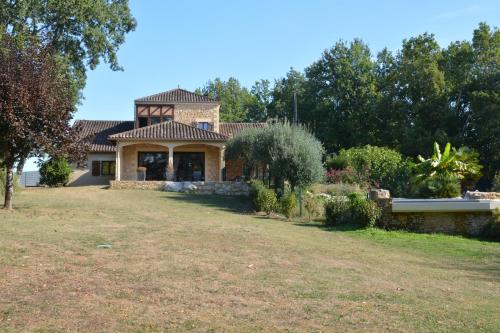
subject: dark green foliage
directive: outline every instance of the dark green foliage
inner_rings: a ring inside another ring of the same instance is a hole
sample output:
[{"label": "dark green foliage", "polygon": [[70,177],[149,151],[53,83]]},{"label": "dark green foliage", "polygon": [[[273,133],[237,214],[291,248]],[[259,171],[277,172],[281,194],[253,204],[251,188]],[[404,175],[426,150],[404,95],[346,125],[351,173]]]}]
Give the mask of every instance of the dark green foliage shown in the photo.
[{"label": "dark green foliage", "polygon": [[328,200],[325,204],[325,225],[330,226],[336,226],[342,224],[349,223],[349,201],[346,197],[342,196],[335,196]]},{"label": "dark green foliage", "polygon": [[333,169],[338,170],[342,170],[348,167],[349,165],[349,161],[347,157],[342,155],[335,154],[333,155],[328,156],[325,162],[325,166],[327,170],[331,170]]},{"label": "dark green foliage", "polygon": [[327,177],[331,182],[336,183],[342,182],[347,183],[355,183],[365,188],[370,187],[384,188],[390,190],[393,196],[405,196],[409,194],[409,182],[412,171],[412,163],[402,157],[400,153],[394,150],[388,148],[366,145],[366,146],[347,149],[342,149],[339,154],[327,159],[326,164],[332,166],[332,170],[327,173]]},{"label": "dark green foliage", "polygon": [[434,145],[434,151],[431,157],[426,159],[419,156],[420,163],[415,166],[416,173],[415,178],[416,193],[418,197],[429,198],[450,198],[459,196],[461,192],[462,187],[466,188],[471,186],[479,176],[481,167],[478,162],[477,154],[465,147],[456,150],[448,143],[442,153],[439,146],[436,142]]},{"label": "dark green foliage", "polygon": [[352,222],[364,228],[370,227],[374,227],[376,222],[381,216],[381,211],[379,207],[372,201],[367,199],[364,195],[357,193],[352,193],[348,195],[349,201],[349,207],[350,215]]},{"label": "dark green foliage", "polygon": [[492,218],[486,226],[484,230],[483,231],[481,236],[487,239],[498,241],[500,241],[500,211],[498,208],[494,213]]},{"label": "dark green foliage", "polygon": [[69,182],[69,178],[72,170],[66,159],[62,158],[51,158],[43,163],[40,168],[40,183],[53,187],[64,186]]},{"label": "dark green foliage", "polygon": [[294,212],[298,205],[298,203],[297,198],[295,193],[291,191],[288,191],[281,197],[280,202],[280,211],[289,219],[291,218]]},{"label": "dark green foliage", "polygon": [[[366,145],[389,147],[400,152],[405,156],[413,158],[420,154],[430,154],[433,142],[445,143],[450,142],[457,146],[468,145],[479,153],[480,162],[484,166],[483,173],[489,182],[500,168],[500,81],[500,30],[481,23],[474,31],[471,41],[454,42],[444,48],[439,45],[434,35],[427,33],[403,40],[400,50],[394,53],[384,49],[374,56],[367,44],[357,39],[351,42],[340,41],[324,52],[318,60],[306,68],[303,73],[292,69],[282,78],[275,80],[274,88],[266,84],[255,85],[251,92],[256,97],[248,108],[246,119],[258,120],[275,119],[293,121],[293,93],[297,95],[298,121],[308,127],[321,141],[329,152]],[[401,181],[392,184],[393,192],[401,191]],[[259,110],[251,115],[249,110]],[[246,118],[242,114],[239,119]]]},{"label": "dark green foliage", "polygon": [[381,212],[380,208],[372,201],[367,199],[363,194],[357,193],[350,193],[347,197],[343,196],[335,196],[326,202],[325,207],[325,213],[326,219],[325,224],[328,226],[336,226],[344,224],[349,224],[358,226],[362,228],[366,228],[375,226],[376,221],[380,218]]},{"label": "dark green foliage", "polygon": [[257,211],[262,211],[268,214],[275,212],[278,208],[278,202],[277,197],[275,192],[265,187],[263,183],[259,181],[253,181],[251,185],[250,197]]},{"label": "dark green foliage", "polygon": [[445,174],[441,175],[438,175],[424,179],[424,180],[414,185],[414,190],[416,197],[421,198],[452,198],[459,197],[461,194],[460,180],[457,177],[449,174]]}]

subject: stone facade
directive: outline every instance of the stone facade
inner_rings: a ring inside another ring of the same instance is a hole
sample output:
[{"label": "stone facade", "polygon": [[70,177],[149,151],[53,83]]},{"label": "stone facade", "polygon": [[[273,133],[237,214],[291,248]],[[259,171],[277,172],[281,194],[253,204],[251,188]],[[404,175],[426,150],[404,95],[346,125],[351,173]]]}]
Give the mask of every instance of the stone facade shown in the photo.
[{"label": "stone facade", "polygon": [[174,120],[178,122],[184,123],[188,125],[193,125],[193,122],[206,122],[210,123],[213,127],[213,131],[219,133],[219,111],[220,105],[211,103],[213,104],[176,104],[174,110]]},{"label": "stone facade", "polygon": [[428,233],[439,233],[479,236],[490,221],[498,218],[493,211],[461,212],[392,212],[392,200],[388,191],[384,190],[378,190],[370,192],[370,198],[375,201],[382,211],[382,215],[376,226],[387,229],[399,229],[417,232]]},{"label": "stone facade", "polygon": [[[121,166],[121,180],[132,181],[137,180],[138,154],[140,152],[164,152],[168,154],[168,147],[160,144],[141,143],[124,146],[123,148]],[[205,177],[206,181],[219,181],[220,177],[221,163],[221,148],[202,144],[186,144],[174,147],[174,152],[205,152]]]},{"label": "stone facade", "polygon": [[112,189],[135,189],[158,190],[164,190],[178,192],[186,192],[206,195],[210,195],[214,194],[218,195],[235,196],[248,196],[250,187],[244,182],[215,181],[197,182],[177,182],[155,181],[111,181],[110,184]]}]

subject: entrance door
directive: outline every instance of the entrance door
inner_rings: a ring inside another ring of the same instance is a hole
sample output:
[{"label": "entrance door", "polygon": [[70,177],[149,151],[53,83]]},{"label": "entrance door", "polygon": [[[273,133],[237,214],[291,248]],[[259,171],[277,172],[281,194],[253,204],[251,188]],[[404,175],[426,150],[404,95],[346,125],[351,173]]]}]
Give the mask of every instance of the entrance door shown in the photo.
[{"label": "entrance door", "polygon": [[173,155],[174,161],[175,177],[177,181],[205,181],[205,170],[204,166],[205,154],[202,152],[175,152],[175,150]]},{"label": "entrance door", "polygon": [[152,181],[157,180],[166,180],[167,157],[167,153],[163,152],[138,152],[138,166],[146,167],[146,180]]}]

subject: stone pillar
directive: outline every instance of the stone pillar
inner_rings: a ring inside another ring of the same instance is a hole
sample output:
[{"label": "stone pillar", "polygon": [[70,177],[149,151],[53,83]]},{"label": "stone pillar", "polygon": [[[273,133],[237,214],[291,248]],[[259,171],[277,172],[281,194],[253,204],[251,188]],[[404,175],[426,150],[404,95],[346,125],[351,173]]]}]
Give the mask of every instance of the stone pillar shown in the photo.
[{"label": "stone pillar", "polygon": [[380,219],[377,223],[378,227],[387,228],[392,224],[392,200],[390,196],[390,191],[381,189],[377,189],[375,190],[371,190],[369,194],[370,199],[374,201],[380,208],[382,213]]},{"label": "stone pillar", "polygon": [[166,147],[168,147],[168,154],[167,173],[167,181],[173,181],[175,178],[174,172],[175,172],[174,168],[173,157],[174,151],[174,147],[177,145],[170,144]]},{"label": "stone pillar", "polygon": [[123,148],[120,143],[117,143],[116,149],[115,166],[115,179],[116,181],[120,181],[121,179],[121,164]]}]

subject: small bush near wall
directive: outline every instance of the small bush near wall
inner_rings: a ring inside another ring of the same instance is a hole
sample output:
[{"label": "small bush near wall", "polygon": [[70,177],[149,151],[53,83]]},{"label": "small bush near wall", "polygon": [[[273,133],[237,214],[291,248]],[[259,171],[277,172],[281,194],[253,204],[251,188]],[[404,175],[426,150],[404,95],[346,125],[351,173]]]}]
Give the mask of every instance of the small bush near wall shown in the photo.
[{"label": "small bush near wall", "polygon": [[43,163],[40,169],[40,183],[50,186],[64,186],[69,182],[69,178],[72,170],[66,159],[62,158],[52,158],[47,161]]},{"label": "small bush near wall", "polygon": [[250,197],[257,211],[263,211],[269,214],[276,211],[278,207],[278,202],[276,194],[273,190],[269,189],[264,186],[263,182],[259,181],[254,181],[251,185],[250,193]]},{"label": "small bush near wall", "polygon": [[325,219],[326,217],[325,224],[328,226],[336,226],[342,224],[349,223],[349,202],[347,198],[343,196],[335,196],[328,200],[325,204]]},{"label": "small bush near wall", "polygon": [[369,227],[373,227],[381,215],[381,209],[372,201],[367,199],[364,195],[357,193],[352,193],[347,196],[335,196],[326,202],[325,207],[326,226],[335,226],[343,224],[353,224],[363,228]]},{"label": "small bush near wall", "polygon": [[297,200],[295,193],[291,191],[287,191],[282,197],[280,201],[280,205],[281,211],[289,220],[291,218],[294,212],[298,205]]}]

